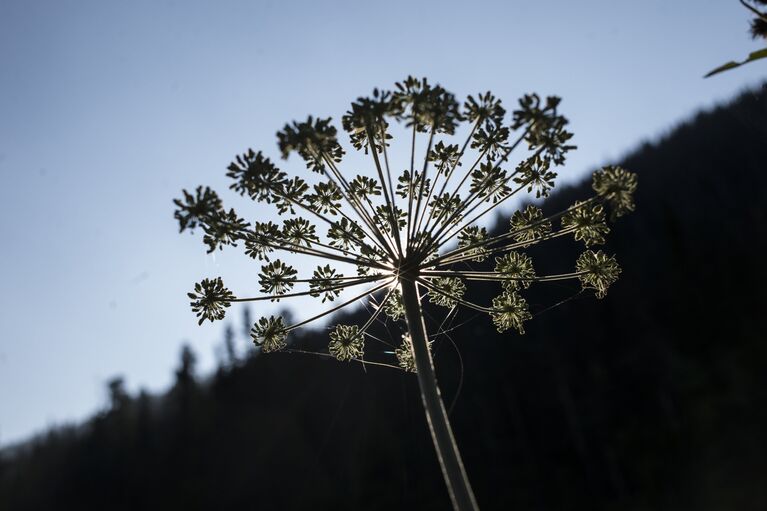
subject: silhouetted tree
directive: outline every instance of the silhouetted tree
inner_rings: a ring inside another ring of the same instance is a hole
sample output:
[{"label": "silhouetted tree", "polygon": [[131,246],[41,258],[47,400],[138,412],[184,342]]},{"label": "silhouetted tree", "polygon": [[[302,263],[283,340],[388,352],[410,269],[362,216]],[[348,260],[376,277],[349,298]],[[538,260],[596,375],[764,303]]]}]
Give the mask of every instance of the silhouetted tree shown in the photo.
[{"label": "silhouetted tree", "polygon": [[118,411],[127,405],[130,399],[129,395],[125,389],[124,380],[123,376],[118,376],[109,380],[107,384],[108,393],[110,410],[114,412]]},{"label": "silhouetted tree", "polygon": [[238,356],[236,352],[236,348],[234,342],[234,331],[231,325],[227,324],[224,331],[224,344],[226,349],[227,359],[227,363],[229,367],[233,367],[237,365],[238,361]]}]

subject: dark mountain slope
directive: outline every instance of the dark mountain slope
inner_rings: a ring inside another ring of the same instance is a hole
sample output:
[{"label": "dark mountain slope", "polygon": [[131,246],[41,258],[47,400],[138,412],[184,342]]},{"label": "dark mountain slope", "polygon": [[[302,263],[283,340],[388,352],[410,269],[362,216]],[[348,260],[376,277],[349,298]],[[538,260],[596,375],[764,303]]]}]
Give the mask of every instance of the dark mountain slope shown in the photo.
[{"label": "dark mountain slope", "polygon": [[[615,253],[623,268],[622,277],[603,301],[582,294],[529,322],[526,336],[496,334],[488,318],[479,317],[450,332],[464,361],[463,386],[451,416],[482,509],[578,509],[759,510],[767,508],[767,271],[764,260],[767,252],[767,92],[764,88],[684,123],[657,143],[643,145],[621,163],[641,176],[636,213],[616,223],[606,251]],[[420,509],[447,509],[449,505],[422,412],[415,377],[391,369],[344,364],[298,354],[261,355],[202,384],[194,379],[188,353],[167,395],[129,397],[114,389],[112,409],[92,419],[84,429],[55,431],[0,459],[0,509]],[[441,385],[448,402],[456,395],[460,372],[456,351],[446,337],[434,344]],[[534,256],[540,270],[569,271],[582,248],[569,241],[548,245]],[[577,287],[549,286],[528,295],[534,313],[578,292]],[[556,211],[589,194],[589,183],[557,193],[545,208]],[[318,348],[327,342],[325,333],[307,333],[295,344]],[[471,290],[477,302],[487,303],[491,297],[486,289]],[[473,316],[466,313],[454,325]]]}]

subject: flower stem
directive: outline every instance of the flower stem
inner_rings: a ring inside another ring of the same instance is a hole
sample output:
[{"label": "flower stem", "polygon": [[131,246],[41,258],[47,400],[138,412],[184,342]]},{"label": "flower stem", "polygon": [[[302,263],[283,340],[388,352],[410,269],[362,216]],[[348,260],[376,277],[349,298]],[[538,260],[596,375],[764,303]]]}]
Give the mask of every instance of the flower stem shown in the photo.
[{"label": "flower stem", "polygon": [[453,506],[454,511],[476,511],[478,507],[455,440],[440,393],[428,344],[428,339],[416,282],[403,277],[400,281],[407,324],[412,343],[418,379],[427,420],[438,458]]}]

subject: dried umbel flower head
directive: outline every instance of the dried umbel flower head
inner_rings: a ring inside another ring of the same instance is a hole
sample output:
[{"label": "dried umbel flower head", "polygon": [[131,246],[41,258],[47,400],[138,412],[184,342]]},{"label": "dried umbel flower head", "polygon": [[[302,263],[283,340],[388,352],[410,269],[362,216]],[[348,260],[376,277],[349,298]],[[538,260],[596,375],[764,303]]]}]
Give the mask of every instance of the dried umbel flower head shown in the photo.
[{"label": "dried umbel flower head", "polygon": [[281,317],[270,316],[270,318],[262,317],[255,323],[250,332],[255,344],[262,347],[262,351],[266,353],[283,349],[286,345],[287,331]]},{"label": "dried umbel flower head", "polygon": [[[189,295],[200,321],[222,319],[231,302],[281,299],[306,295],[337,303],[330,312],[364,299],[373,300],[374,310],[364,326],[339,325],[330,336],[329,353],[340,360],[362,359],[369,327],[381,313],[396,321],[406,317],[399,284],[404,278],[417,282],[433,304],[449,308],[461,306],[487,313],[501,332],[513,328],[522,334],[524,322],[532,316],[521,293],[535,283],[574,278],[601,297],[620,272],[613,258],[587,250],[578,260],[573,271],[552,275],[538,275],[526,248],[550,239],[571,235],[587,247],[603,244],[609,231],[605,216],[615,218],[634,210],[635,175],[614,165],[593,173],[594,196],[548,217],[534,204],[513,213],[509,231],[492,237],[477,222],[512,197],[527,194],[536,198],[548,196],[568,152],[573,149],[565,118],[559,112],[559,98],[524,95],[508,123],[502,101],[489,92],[467,98],[462,107],[452,93],[423,79],[408,78],[389,91],[375,90],[371,97],[357,99],[341,120],[352,146],[370,156],[370,173],[347,177],[340,168],[345,152],[330,119],[313,118],[288,124],[277,135],[283,159],[296,152],[314,176],[310,181],[281,171],[266,154],[248,149],[227,167],[232,190],[257,202],[273,206],[283,224],[259,221],[249,224],[232,209],[226,210],[217,193],[203,186],[175,201],[181,231],[201,226],[209,251],[242,244],[247,255],[262,262],[258,280],[263,297],[235,297],[219,278],[202,280]],[[267,352],[286,347],[288,333],[309,320],[289,326],[272,317],[259,320],[253,327],[253,340]],[[393,122],[403,123],[411,132],[410,162],[402,173],[396,174],[388,153]],[[468,281],[497,282],[500,294],[490,305],[475,304],[464,297]],[[297,269],[274,257],[281,251],[319,259],[319,265],[308,275],[300,276]],[[470,265],[495,256],[495,271],[473,271]],[[450,143],[461,123],[468,123],[468,137],[459,143]],[[510,154],[518,148],[526,153],[519,163],[510,165]],[[425,145],[423,162],[414,161],[419,141]],[[333,263],[355,268],[353,275],[344,275]],[[354,287],[364,288],[349,299],[343,294]]]},{"label": "dried umbel flower head", "polygon": [[235,297],[229,290],[225,288],[220,277],[213,279],[204,279],[200,282],[195,284],[193,292],[188,293],[188,297],[192,300],[191,305],[192,309],[200,319],[198,323],[201,325],[206,319],[210,321],[218,320],[224,318],[226,310],[231,304],[231,300]]},{"label": "dried umbel flower head", "polygon": [[[397,359],[397,362],[400,368],[408,372],[417,372],[416,362],[415,357],[412,339],[409,334],[406,333],[402,335],[402,342],[400,346],[393,351]],[[431,352],[433,341],[428,341],[428,350]]]},{"label": "dried umbel flower head", "polygon": [[330,335],[329,353],[341,361],[346,361],[362,358],[364,346],[363,334],[362,336],[357,325],[344,325],[338,324]]},{"label": "dried umbel flower head", "polygon": [[[373,306],[364,325],[337,325],[331,329],[326,356],[346,361],[387,365],[416,373],[442,467],[455,509],[477,508],[436,385],[421,305],[422,299],[453,311],[460,306],[487,314],[500,332],[514,330],[521,334],[532,315],[523,294],[536,284],[572,279],[602,298],[621,272],[613,256],[587,249],[569,269],[558,274],[540,275],[528,248],[552,239],[570,236],[587,247],[603,244],[609,231],[606,221],[633,211],[636,176],[618,167],[607,167],[593,174],[594,195],[548,217],[536,205],[527,205],[512,215],[509,230],[492,236],[479,223],[496,208],[517,197],[547,198],[555,184],[558,169],[574,147],[557,97],[523,96],[509,118],[500,100],[490,92],[468,97],[462,105],[449,91],[424,79],[408,78],[389,91],[374,90],[370,97],[358,98],[340,121],[351,145],[369,160],[367,171],[351,177],[340,170],[345,153],[331,119],[309,117],[303,122],[291,122],[277,134],[279,151],[284,160],[296,153],[310,170],[303,177],[287,175],[261,151],[246,150],[227,167],[232,191],[275,209],[270,221],[262,208],[252,224],[224,206],[215,191],[200,187],[175,202],[180,231],[202,227],[208,251],[241,244],[248,256],[260,262],[258,281],[263,296],[235,297],[218,278],[202,280],[189,295],[200,321],[221,319],[232,302],[275,301],[306,295],[331,304],[325,312],[291,325],[279,317],[262,317],[252,327],[251,336],[264,353],[286,349],[290,332],[314,320],[358,302]],[[400,342],[393,344],[370,333],[373,323],[384,318],[407,325]],[[499,294],[488,304],[477,304],[465,295],[469,280],[494,286]],[[409,158],[401,162],[389,156],[389,148],[397,128],[407,134]],[[369,340],[387,344],[391,364],[367,360]],[[276,257],[281,253],[298,254],[318,261],[302,272]],[[515,149],[521,153],[517,162],[510,161]],[[461,128],[466,135],[454,140]]]}]

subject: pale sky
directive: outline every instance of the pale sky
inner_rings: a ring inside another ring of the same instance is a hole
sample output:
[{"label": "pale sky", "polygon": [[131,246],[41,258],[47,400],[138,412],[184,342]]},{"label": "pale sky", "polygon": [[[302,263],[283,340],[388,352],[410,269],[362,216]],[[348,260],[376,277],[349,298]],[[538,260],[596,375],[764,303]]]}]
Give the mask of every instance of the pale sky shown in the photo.
[{"label": "pale sky", "polygon": [[[448,2],[254,1],[65,1],[3,0],[0,4],[0,212],[0,445],[6,445],[57,424],[80,420],[104,404],[104,382],[113,375],[125,375],[129,388],[159,391],[168,385],[184,339],[198,352],[202,374],[214,368],[214,347],[222,338],[222,323],[198,327],[185,295],[201,277],[223,275],[225,282],[253,286],[259,266],[236,250],[207,256],[199,236],[178,235],[171,202],[183,189],[205,184],[218,189],[227,204],[241,205],[226,188],[225,168],[234,156],[252,146],[278,159],[275,133],[286,122],[312,114],[340,119],[351,101],[377,87],[388,88],[409,74],[428,77],[461,97],[490,89],[504,100],[509,110],[526,91],[560,95],[578,146],[561,177],[576,180],[597,165],[615,161],[641,141],[658,137],[699,109],[727,99],[767,77],[767,64],[757,63],[705,80],[701,78],[709,69],[760,47],[747,34],[749,15],[736,1],[653,0]],[[283,168],[301,172],[302,162],[291,158]],[[263,304],[253,315],[273,312]],[[257,209],[239,211],[251,220]]]}]

